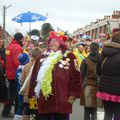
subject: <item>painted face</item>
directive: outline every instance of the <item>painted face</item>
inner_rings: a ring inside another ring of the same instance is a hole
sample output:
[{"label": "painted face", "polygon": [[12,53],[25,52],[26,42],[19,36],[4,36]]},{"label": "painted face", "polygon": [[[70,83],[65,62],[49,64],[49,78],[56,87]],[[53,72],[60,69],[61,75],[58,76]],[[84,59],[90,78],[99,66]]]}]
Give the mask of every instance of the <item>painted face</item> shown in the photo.
[{"label": "painted face", "polygon": [[50,49],[54,51],[55,51],[59,50],[59,46],[60,46],[57,40],[56,39],[52,39],[50,42]]}]

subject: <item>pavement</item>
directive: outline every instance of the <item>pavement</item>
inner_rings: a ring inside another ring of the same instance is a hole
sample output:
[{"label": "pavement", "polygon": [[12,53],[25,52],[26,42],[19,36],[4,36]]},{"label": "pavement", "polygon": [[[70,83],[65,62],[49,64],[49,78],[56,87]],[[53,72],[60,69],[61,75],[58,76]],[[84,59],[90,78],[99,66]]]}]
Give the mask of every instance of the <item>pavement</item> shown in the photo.
[{"label": "pavement", "polygon": [[[79,105],[79,99],[78,101],[77,99],[73,105],[73,112],[70,116],[70,120],[84,120],[84,107]],[[98,116],[98,120],[103,120],[104,114],[104,113],[103,109],[98,109],[98,113],[97,111]]]},{"label": "pavement", "polygon": [[[70,116],[70,120],[84,120],[84,107],[80,106],[79,104],[79,100],[76,100],[74,104],[73,105],[73,112]],[[98,120],[103,120],[104,113],[103,109],[98,109],[98,113],[97,111],[98,115]],[[0,104],[0,120],[15,120],[12,118],[2,118],[1,115],[2,110],[3,106],[3,104]],[[12,109],[12,111],[13,111],[13,110]]]}]

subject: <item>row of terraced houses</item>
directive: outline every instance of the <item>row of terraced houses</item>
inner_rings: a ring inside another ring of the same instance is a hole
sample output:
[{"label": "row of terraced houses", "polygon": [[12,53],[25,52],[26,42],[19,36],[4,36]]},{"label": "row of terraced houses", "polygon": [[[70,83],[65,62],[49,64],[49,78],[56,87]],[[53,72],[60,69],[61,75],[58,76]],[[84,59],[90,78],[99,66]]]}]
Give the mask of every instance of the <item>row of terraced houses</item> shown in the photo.
[{"label": "row of terraced houses", "polygon": [[119,29],[120,29],[120,11],[113,11],[113,14],[111,15],[107,15],[103,17],[105,18],[101,19],[97,19],[95,22],[91,22],[88,26],[87,24],[84,28],[80,28],[73,32],[73,34],[74,38],[79,39],[82,33],[83,34],[88,35],[92,37],[90,38],[94,40],[97,39],[99,34],[102,33],[102,34],[106,34],[108,33],[108,29],[112,29],[110,30],[113,31]]}]

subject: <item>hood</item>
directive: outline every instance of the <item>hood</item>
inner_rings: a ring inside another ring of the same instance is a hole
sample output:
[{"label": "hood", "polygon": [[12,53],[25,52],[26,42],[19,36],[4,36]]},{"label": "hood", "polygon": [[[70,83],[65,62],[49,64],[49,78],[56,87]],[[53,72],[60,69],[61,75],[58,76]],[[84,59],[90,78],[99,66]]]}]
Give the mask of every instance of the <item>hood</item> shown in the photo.
[{"label": "hood", "polygon": [[118,54],[120,54],[120,44],[113,42],[106,42],[105,41],[104,46],[102,53],[104,56],[112,56]]},{"label": "hood", "polygon": [[19,44],[19,42],[14,39],[12,39],[11,43],[14,44]]},{"label": "hood", "polygon": [[100,55],[98,52],[93,52],[95,53],[90,53],[88,57],[95,63],[97,62]]}]

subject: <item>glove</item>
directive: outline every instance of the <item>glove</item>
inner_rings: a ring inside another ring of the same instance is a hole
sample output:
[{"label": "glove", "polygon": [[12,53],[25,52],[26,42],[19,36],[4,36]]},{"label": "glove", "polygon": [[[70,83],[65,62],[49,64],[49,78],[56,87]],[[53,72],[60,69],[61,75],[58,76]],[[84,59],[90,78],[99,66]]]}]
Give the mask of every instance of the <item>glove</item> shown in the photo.
[{"label": "glove", "polygon": [[76,97],[72,96],[71,95],[68,99],[68,101],[70,104],[74,104],[73,103],[76,99]]}]

